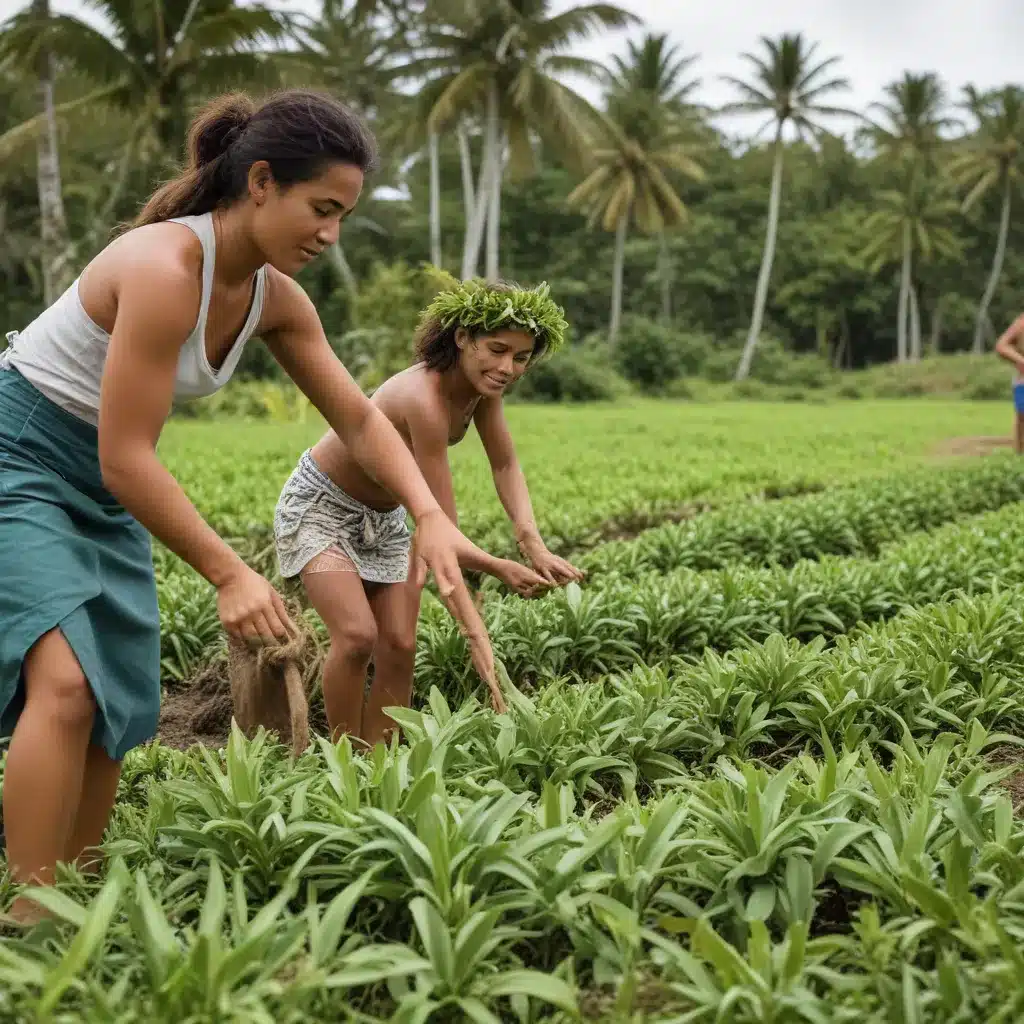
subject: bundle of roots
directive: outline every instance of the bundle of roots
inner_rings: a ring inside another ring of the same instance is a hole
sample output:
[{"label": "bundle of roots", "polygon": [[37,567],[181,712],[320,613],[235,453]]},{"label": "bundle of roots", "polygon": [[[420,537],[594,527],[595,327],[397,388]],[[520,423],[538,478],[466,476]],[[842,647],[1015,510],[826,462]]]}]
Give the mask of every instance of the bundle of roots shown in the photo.
[{"label": "bundle of roots", "polygon": [[233,714],[242,732],[250,738],[262,727],[277,734],[281,742],[290,745],[294,755],[298,756],[306,750],[310,742],[309,705],[303,679],[303,665],[313,640],[299,625],[288,641],[274,645],[250,646],[246,641],[233,637],[228,637],[228,665]]}]

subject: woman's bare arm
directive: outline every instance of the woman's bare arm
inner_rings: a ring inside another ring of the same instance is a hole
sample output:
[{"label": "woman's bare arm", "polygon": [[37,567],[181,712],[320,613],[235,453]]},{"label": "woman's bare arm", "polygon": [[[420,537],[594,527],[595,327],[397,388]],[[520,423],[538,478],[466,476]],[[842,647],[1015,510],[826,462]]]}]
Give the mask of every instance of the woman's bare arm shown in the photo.
[{"label": "woman's bare arm", "polygon": [[182,345],[194,327],[199,303],[199,284],[171,252],[165,257],[154,254],[144,262],[127,262],[117,288],[117,315],[110,339],[101,386],[99,418],[99,457],[105,485],[150,532],[216,586],[222,584],[238,567],[242,560],[201,517],[176,480],[157,458],[156,445],[172,405],[177,363]]},{"label": "woman's bare arm", "polygon": [[274,273],[271,278],[274,295],[271,325],[264,335],[268,347],[279,364],[325,418],[364,470],[398,498],[417,522],[425,516],[442,510],[397,431],[383,413],[369,400],[331,349],[314,306],[302,288],[284,275]]},{"label": "woman's bare arm", "polygon": [[[443,407],[424,396],[414,402],[405,417],[412,442],[413,455],[431,490],[452,522],[458,523],[453,483],[448,455],[448,418]],[[484,572],[501,578],[503,562],[473,544],[470,549],[459,557],[460,566],[468,570]]]},{"label": "woman's bare arm", "polygon": [[117,285],[117,313],[110,339],[101,383],[98,444],[100,467],[106,487],[145,528],[219,589],[218,608],[225,627],[237,635],[266,641],[287,636],[288,617],[278,594],[257,574],[206,523],[156,453],[157,442],[171,408],[177,364],[181,347],[193,328],[199,306],[198,281],[175,253],[149,252],[143,259],[126,260]]},{"label": "woman's bare arm", "polygon": [[584,578],[581,571],[548,550],[537,526],[527,484],[515,451],[514,443],[504,415],[503,404],[500,399],[482,399],[477,408],[474,419],[489,461],[497,493],[513,526],[518,547],[532,564],[549,582],[562,583]]}]

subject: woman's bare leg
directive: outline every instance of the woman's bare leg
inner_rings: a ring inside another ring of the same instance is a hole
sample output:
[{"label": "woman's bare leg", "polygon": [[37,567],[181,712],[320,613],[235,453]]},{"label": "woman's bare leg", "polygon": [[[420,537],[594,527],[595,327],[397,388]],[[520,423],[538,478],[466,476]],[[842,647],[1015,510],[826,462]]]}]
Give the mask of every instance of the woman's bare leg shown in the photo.
[{"label": "woman's bare leg", "polygon": [[[25,705],[12,736],[6,764],[3,788],[3,809],[8,861],[13,878],[19,883],[52,885],[57,862],[66,858],[81,800],[87,753],[96,709],[95,701],[83,671],[69,644],[57,628],[43,635],[28,652],[24,661]],[[37,904],[21,896],[12,906],[10,915],[24,921],[38,920],[45,914]]]},{"label": "woman's bare leg", "polygon": [[374,674],[363,718],[363,739],[372,746],[379,741],[387,741],[396,723],[386,715],[383,709],[389,706],[409,706],[411,702],[415,660],[417,625],[422,589],[411,582],[383,586],[371,596],[370,603],[377,625],[378,640],[374,658]]},{"label": "woman's bare leg", "polygon": [[1024,454],[1024,414],[1017,413],[1015,419],[1015,449],[1017,454]]},{"label": "woman's bare leg", "polygon": [[344,734],[361,736],[366,671],[377,640],[376,625],[361,578],[354,570],[328,570],[304,571],[302,581],[312,604],[330,633],[330,649],[323,668],[323,695],[332,742],[338,742]]},{"label": "woman's bare leg", "polygon": [[68,845],[63,859],[70,863],[74,862],[84,871],[97,871],[102,861],[98,850],[109,822],[121,774],[121,762],[111,759],[101,746],[91,743],[87,749],[81,797]]}]

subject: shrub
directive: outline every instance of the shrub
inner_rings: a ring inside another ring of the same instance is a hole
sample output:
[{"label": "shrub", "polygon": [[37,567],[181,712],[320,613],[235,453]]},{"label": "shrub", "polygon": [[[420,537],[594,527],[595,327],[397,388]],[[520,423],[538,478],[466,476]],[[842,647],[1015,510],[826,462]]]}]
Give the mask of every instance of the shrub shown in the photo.
[{"label": "shrub", "polygon": [[714,348],[714,341],[707,335],[679,331],[643,317],[627,316],[623,321],[613,352],[614,365],[621,375],[645,391],[652,393],[662,393],[668,384],[685,374],[698,374]]},{"label": "shrub", "polygon": [[814,389],[825,388],[835,377],[837,372],[817,353],[795,353],[787,349],[779,339],[769,335],[763,337],[758,343],[751,366],[751,376],[766,383],[778,385]]},{"label": "shrub", "polygon": [[738,398],[752,400],[767,400],[770,396],[770,389],[765,383],[759,380],[749,378],[745,380],[736,382],[732,386],[731,390],[733,395]]},{"label": "shrub", "polygon": [[607,356],[597,345],[571,345],[532,366],[510,392],[510,397],[523,401],[546,402],[582,402],[611,401],[628,393],[629,385],[611,366]]},{"label": "shrub", "polygon": [[964,391],[964,397],[971,400],[988,401],[992,400],[1003,401],[1009,401],[1010,391],[1007,381],[992,377],[985,377],[969,382]]},{"label": "shrub", "polygon": [[312,405],[292,381],[286,378],[282,381],[271,379],[233,380],[214,394],[203,399],[175,404],[171,412],[176,418],[207,421],[223,419],[270,420],[278,422],[301,422],[312,412]]}]

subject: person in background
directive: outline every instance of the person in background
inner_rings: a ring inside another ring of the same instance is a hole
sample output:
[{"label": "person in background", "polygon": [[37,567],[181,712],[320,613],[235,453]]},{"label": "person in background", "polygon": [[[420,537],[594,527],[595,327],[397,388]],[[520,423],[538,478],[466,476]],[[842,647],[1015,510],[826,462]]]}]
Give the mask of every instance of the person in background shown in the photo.
[{"label": "person in background", "polygon": [[[281,575],[300,578],[311,602],[328,628],[331,644],[324,668],[323,692],[332,739],[348,733],[373,746],[394,728],[383,708],[410,704],[422,582],[407,577],[408,539],[401,497],[358,462],[345,439],[331,430],[311,449],[304,453],[281,493],[275,514],[275,536]],[[548,550],[536,526],[527,486],[504,414],[503,395],[539,358],[561,346],[567,326],[562,310],[550,298],[546,284],[530,291],[505,282],[457,281],[441,273],[445,286],[422,314],[414,342],[418,362],[385,381],[374,393],[372,402],[397,429],[448,516],[458,522],[448,453],[475,424],[490,462],[497,493],[511,521],[520,550],[530,565],[493,557],[477,549],[460,560],[465,568],[490,574],[524,597],[583,578],[581,571]],[[369,693],[365,695],[365,679],[371,658],[375,667]]]},{"label": "person in background", "polygon": [[1017,454],[1024,454],[1024,355],[1018,346],[1024,335],[1024,314],[1020,314],[1010,325],[998,339],[995,346],[995,353],[1013,365],[1016,369],[1012,390],[1015,413],[1014,444]]}]

